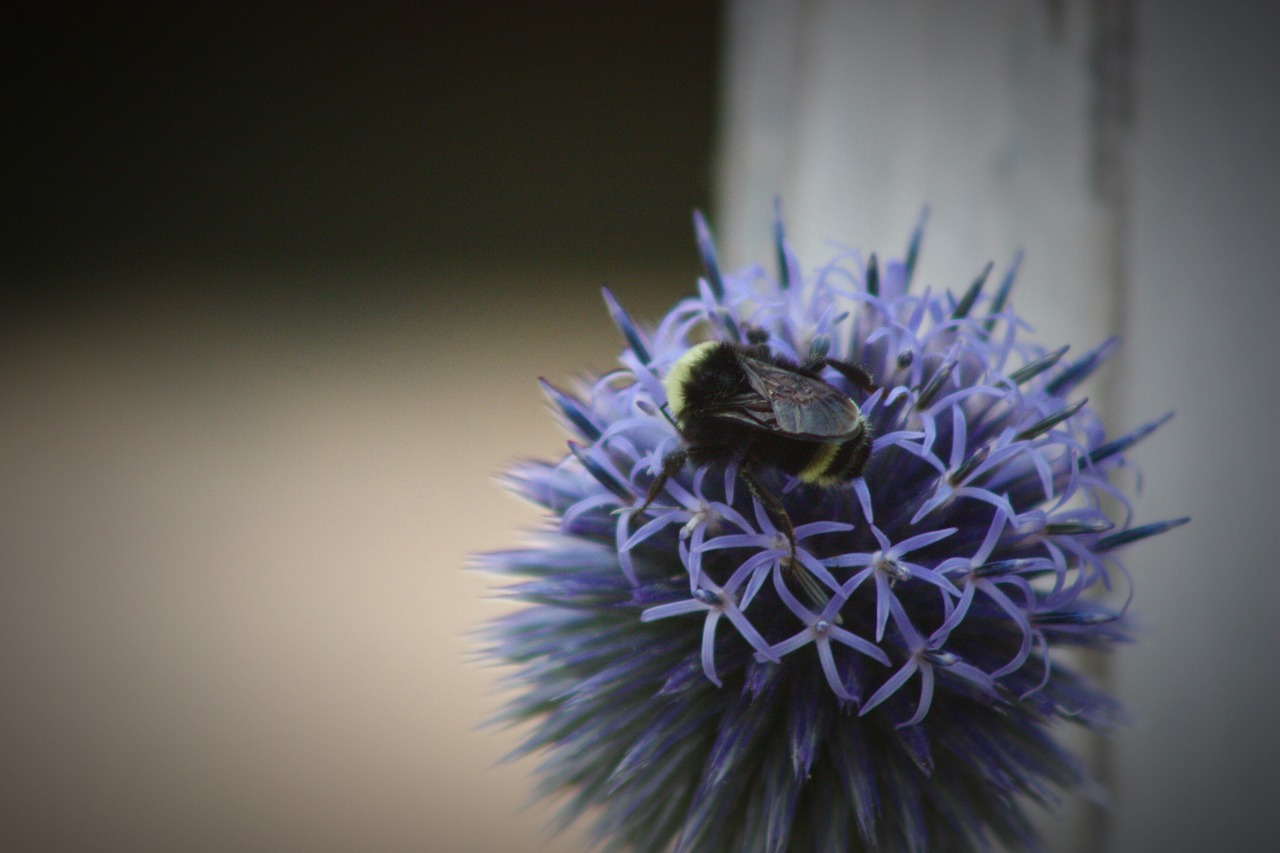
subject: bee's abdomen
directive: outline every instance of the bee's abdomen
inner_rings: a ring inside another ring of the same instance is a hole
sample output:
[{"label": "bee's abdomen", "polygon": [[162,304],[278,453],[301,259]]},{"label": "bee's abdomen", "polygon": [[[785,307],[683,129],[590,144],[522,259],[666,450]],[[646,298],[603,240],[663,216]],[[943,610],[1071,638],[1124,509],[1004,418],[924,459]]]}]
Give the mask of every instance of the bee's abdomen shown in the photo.
[{"label": "bee's abdomen", "polygon": [[870,440],[865,428],[858,436],[838,444],[817,445],[811,458],[804,468],[796,472],[803,482],[829,487],[840,485],[860,475],[865,465],[870,449]]}]

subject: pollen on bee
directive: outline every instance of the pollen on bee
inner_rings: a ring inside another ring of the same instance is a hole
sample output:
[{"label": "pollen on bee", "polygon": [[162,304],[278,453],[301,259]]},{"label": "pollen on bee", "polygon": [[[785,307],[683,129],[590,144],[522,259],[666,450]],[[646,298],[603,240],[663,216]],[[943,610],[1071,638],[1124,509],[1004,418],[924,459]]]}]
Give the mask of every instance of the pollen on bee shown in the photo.
[{"label": "pollen on bee", "polygon": [[802,482],[825,485],[824,480],[831,464],[840,450],[841,444],[823,444],[818,446],[811,461],[797,475]]},{"label": "pollen on bee", "polygon": [[679,418],[685,407],[684,385],[689,378],[695,365],[701,361],[707,351],[717,344],[713,341],[706,341],[689,349],[673,364],[663,383],[669,410],[674,417]]}]

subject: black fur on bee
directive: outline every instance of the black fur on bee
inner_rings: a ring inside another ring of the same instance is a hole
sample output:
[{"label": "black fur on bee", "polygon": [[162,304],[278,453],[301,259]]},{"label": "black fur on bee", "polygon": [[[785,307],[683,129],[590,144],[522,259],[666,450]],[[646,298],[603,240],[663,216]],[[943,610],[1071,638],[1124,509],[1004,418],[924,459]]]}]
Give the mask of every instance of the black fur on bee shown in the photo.
[{"label": "black fur on bee", "polygon": [[801,365],[769,351],[763,331],[752,329],[746,345],[715,341],[698,344],[679,357],[664,380],[668,411],[682,439],[684,447],[667,455],[638,512],[650,506],[670,477],[690,462],[696,465],[738,463],[738,476],[788,538],[791,566],[795,567],[795,530],[781,501],[758,482],[756,472],[772,468],[796,477],[804,483],[831,488],[846,483],[862,474],[871,448],[870,426],[855,402],[820,376],[824,366],[834,368],[854,385],[869,392],[876,388],[868,373],[853,363],[814,354]]}]

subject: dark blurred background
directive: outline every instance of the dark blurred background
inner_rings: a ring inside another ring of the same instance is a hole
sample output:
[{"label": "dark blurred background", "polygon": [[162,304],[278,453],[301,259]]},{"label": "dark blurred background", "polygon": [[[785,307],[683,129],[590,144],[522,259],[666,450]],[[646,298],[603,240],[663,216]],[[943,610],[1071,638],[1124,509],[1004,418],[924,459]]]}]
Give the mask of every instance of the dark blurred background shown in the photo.
[{"label": "dark blurred background", "polygon": [[3,208],[0,255],[0,848],[28,850],[583,850],[582,828],[548,841],[549,804],[527,809],[532,761],[499,766],[518,733],[477,727],[500,703],[499,673],[474,661],[475,627],[504,608],[490,593],[497,580],[463,570],[471,553],[514,546],[540,518],[493,480],[515,458],[564,454],[563,436],[536,385],[540,374],[564,386],[580,370],[608,368],[622,346],[598,293],[607,283],[641,321],[655,319],[699,274],[689,213],[709,202],[722,28],[716,3],[435,2],[424,4],[30,4],[4,13]]},{"label": "dark blurred background", "polygon": [[[59,313],[141,296],[148,286],[170,288],[174,272],[214,271],[221,277],[211,297],[232,302],[277,296],[341,305],[386,299],[390,282],[370,282],[369,272],[429,267],[525,269],[538,265],[601,271],[695,259],[686,212],[709,202],[718,55],[718,8],[707,1],[633,4],[566,2],[489,2],[417,4],[29,4],[5,14],[4,222],[0,260],[6,315]],[[275,276],[265,294],[260,285],[263,272]]]}]

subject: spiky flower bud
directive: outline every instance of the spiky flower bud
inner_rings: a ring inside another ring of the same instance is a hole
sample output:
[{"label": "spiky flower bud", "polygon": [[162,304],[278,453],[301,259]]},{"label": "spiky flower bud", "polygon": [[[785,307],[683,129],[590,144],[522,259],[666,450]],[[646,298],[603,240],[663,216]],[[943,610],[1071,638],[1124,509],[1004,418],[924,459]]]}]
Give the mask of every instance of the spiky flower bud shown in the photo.
[{"label": "spiky flower bud", "polygon": [[[806,276],[777,227],[778,278],[756,266],[734,274],[720,271],[705,221],[695,218],[705,270],[696,296],[682,301],[651,330],[639,327],[606,291],[607,306],[627,342],[619,369],[571,392],[543,385],[573,438],[564,459],[517,465],[507,476],[512,489],[550,511],[555,523],[531,547],[483,556],[482,567],[518,578],[504,592],[527,606],[486,626],[486,657],[512,665],[517,694],[498,719],[533,724],[518,754],[541,752],[539,793],[567,792],[563,823],[594,809],[594,839],[605,848],[704,850],[969,850],[1003,842],[1021,850],[1035,840],[1023,806],[1086,782],[1082,766],[1050,733],[1057,719],[1101,729],[1119,720],[1117,703],[1050,653],[1066,647],[1106,648],[1126,638],[1128,581],[1114,551],[1186,520],[1133,525],[1131,506],[1109,478],[1128,448],[1167,418],[1111,440],[1076,390],[1113,348],[1111,340],[1073,360],[1022,339],[1026,329],[1008,304],[1016,264],[987,295],[989,267],[960,294],[909,291],[921,234],[917,228],[903,263],[844,254]],[[875,439],[862,475],[836,488],[819,488],[767,467],[752,472],[794,523],[795,564],[778,518],[745,487],[736,464],[683,466],[642,511],[646,496],[682,437],[665,411],[664,375],[701,339],[746,342],[749,330],[785,358],[830,357],[861,366],[875,389],[859,389],[831,372],[830,383],[856,399]]]}]

